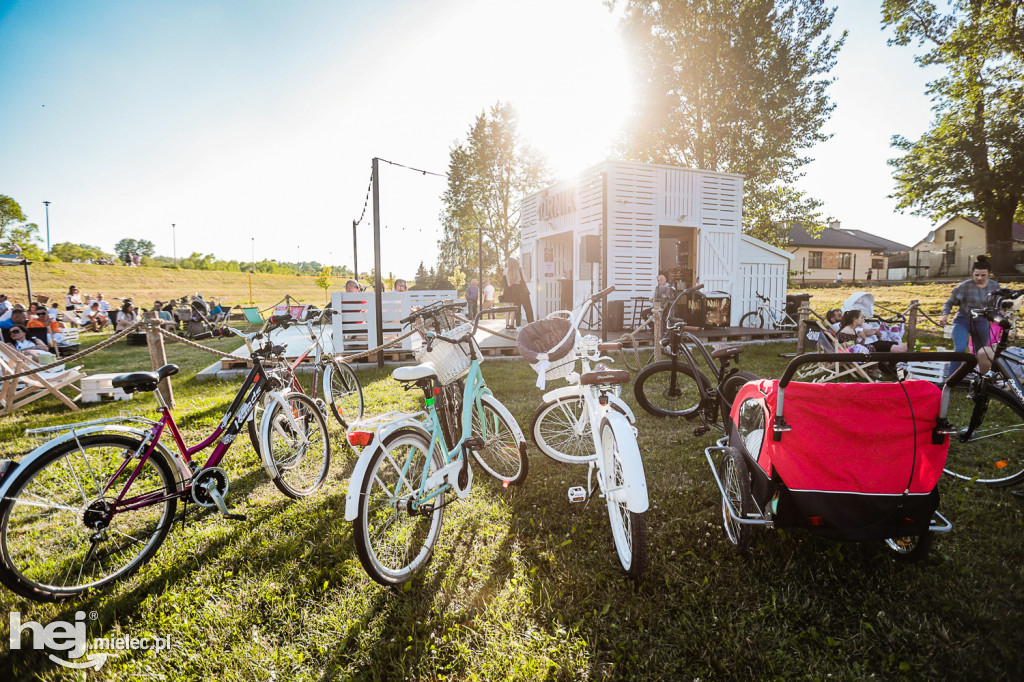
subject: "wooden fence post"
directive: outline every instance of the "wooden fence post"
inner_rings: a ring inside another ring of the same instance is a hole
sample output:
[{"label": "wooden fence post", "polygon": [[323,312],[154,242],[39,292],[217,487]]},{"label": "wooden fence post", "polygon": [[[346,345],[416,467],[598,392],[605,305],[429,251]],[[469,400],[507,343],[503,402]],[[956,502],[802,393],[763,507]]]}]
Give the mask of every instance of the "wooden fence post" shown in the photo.
[{"label": "wooden fence post", "polygon": [[655,305],[652,311],[653,319],[652,329],[653,333],[653,341],[656,362],[662,360],[662,348],[661,344],[662,334],[662,307]]},{"label": "wooden fence post", "polygon": [[908,330],[907,342],[908,350],[913,351],[916,345],[918,317],[918,312],[919,300],[915,299],[911,300],[908,318]]},{"label": "wooden fence post", "polygon": [[802,301],[798,310],[798,325],[797,354],[801,355],[805,353],[805,341],[807,330],[807,324],[810,312],[810,307],[808,301]]},{"label": "wooden fence post", "polygon": [[[163,336],[159,331],[161,322],[156,311],[147,311],[146,316],[147,322],[146,329],[147,341],[151,362],[151,366],[154,371],[167,364]],[[175,404],[170,379],[166,377],[158,386],[158,390],[168,406],[173,408]]]}]

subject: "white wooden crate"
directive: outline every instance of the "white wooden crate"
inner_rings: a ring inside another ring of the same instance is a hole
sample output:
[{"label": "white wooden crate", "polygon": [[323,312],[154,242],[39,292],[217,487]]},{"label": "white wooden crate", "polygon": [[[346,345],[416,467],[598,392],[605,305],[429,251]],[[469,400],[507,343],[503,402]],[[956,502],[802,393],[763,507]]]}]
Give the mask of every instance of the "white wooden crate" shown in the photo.
[{"label": "white wooden crate", "polygon": [[106,400],[129,400],[134,397],[134,393],[126,393],[120,388],[112,387],[112,380],[120,374],[95,374],[81,378],[82,402],[100,402]]},{"label": "white wooden crate", "polygon": [[907,367],[911,379],[919,379],[938,384],[945,381],[948,364],[947,362],[908,362]]}]

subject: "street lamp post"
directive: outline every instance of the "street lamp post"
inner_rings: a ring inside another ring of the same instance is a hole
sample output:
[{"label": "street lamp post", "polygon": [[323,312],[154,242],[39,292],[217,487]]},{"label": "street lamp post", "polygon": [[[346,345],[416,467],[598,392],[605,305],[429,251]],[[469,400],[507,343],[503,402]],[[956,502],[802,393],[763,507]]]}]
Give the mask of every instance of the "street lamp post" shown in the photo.
[{"label": "street lamp post", "polygon": [[51,252],[50,241],[49,218],[48,215],[48,208],[51,202],[49,201],[44,201],[45,208],[46,212],[46,222],[47,244],[47,251],[48,255]]},{"label": "street lamp post", "polygon": [[174,264],[176,267],[176,237],[175,224],[172,224],[172,252]]}]

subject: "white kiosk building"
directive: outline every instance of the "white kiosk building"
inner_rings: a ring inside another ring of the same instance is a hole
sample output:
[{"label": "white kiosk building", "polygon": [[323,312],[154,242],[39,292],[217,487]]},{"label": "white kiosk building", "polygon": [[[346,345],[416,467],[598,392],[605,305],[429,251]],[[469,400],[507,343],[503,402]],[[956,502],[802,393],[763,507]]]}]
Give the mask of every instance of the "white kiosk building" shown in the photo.
[{"label": "white kiosk building", "polygon": [[787,252],[741,233],[743,177],[738,175],[624,161],[606,161],[586,170],[575,179],[563,182],[524,198],[521,208],[522,237],[520,259],[537,318],[569,306],[611,284],[617,288],[608,300],[621,302],[626,323],[643,303],[638,299],[651,297],[660,271],[679,289],[703,282],[704,293],[723,292],[731,297],[729,325],[736,326],[741,316],[756,307],[755,290],[770,297],[775,306],[785,305],[787,276],[792,256]]}]

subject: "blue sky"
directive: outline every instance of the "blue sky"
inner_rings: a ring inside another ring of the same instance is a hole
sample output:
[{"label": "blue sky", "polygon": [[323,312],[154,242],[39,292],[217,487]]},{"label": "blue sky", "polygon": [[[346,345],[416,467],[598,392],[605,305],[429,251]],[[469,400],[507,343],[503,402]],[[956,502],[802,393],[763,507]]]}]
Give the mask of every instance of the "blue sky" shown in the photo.
[{"label": "blue sky", "polygon": [[[121,0],[0,2],[0,192],[17,199],[30,219],[45,228],[43,200],[50,201],[51,242],[85,242],[109,249],[120,237],[150,238],[162,255],[214,252],[219,258],[309,260],[352,265],[351,223],[362,212],[372,156],[438,172],[446,170],[450,145],[463,135],[476,115],[502,98],[520,109],[523,132],[564,176],[603,159],[627,112],[631,89],[613,19],[598,0],[376,0],[372,2],[181,1],[173,3]],[[889,139],[893,134],[920,135],[931,118],[924,90],[925,74],[913,63],[911,50],[886,47],[876,3],[840,1],[835,29],[851,31],[831,91],[838,108],[827,128],[835,137],[814,149],[803,187],[826,202],[824,212],[850,226],[911,244],[931,228],[928,221],[893,212]],[[384,270],[409,276],[420,261],[435,261],[442,180],[386,165],[381,170]],[[372,262],[370,219],[360,230],[360,269]]]}]

